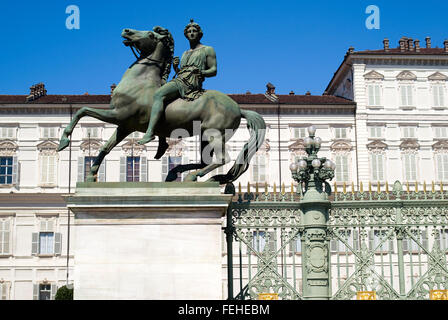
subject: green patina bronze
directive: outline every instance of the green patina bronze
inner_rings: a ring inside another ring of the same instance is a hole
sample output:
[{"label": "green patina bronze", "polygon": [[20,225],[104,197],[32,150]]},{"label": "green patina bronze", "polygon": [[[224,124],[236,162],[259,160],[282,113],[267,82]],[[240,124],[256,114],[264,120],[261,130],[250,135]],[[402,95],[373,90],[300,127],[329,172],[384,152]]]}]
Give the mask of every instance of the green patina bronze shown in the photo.
[{"label": "green patina bronze", "polygon": [[[264,140],[266,126],[262,117],[257,112],[240,109],[237,103],[225,94],[212,90],[202,90],[203,78],[216,75],[216,58],[213,48],[199,43],[203,32],[198,25],[192,21],[185,29],[184,33],[190,42],[191,49],[184,53],[178,68],[178,58],[173,58],[174,48],[174,41],[171,34],[167,29],[157,26],[151,31],[141,31],[130,29],[124,29],[122,35],[124,44],[137,51],[137,60],[130,66],[113,92],[109,111],[88,107],[81,108],[74,116],[70,124],[66,127],[60,140],[59,151],[65,149],[70,143],[69,137],[79,120],[85,116],[90,116],[105,122],[116,124],[118,127],[107,143],[101,148],[86,181],[94,182],[101,164],[107,154],[119,143],[131,133],[137,131],[146,133],[139,143],[143,144],[152,140],[154,135],[159,136],[159,146],[155,158],[160,159],[168,147],[166,138],[179,138],[171,133],[181,130],[185,136],[201,135],[201,162],[196,164],[179,165],[168,172],[166,181],[174,181],[178,174],[190,170],[194,170],[185,177],[184,181],[194,181],[228,162],[225,156],[225,144],[233,135],[240,124],[241,118],[245,118],[250,132],[250,138],[238,156],[233,167],[226,174],[213,176],[210,180],[225,184],[234,181],[248,169],[249,162]],[[166,82],[173,63],[177,76],[173,81]],[[210,157],[214,152],[215,157],[213,162],[206,162],[203,156],[208,149]],[[200,132],[195,132],[194,125],[196,121],[200,123]]]}]

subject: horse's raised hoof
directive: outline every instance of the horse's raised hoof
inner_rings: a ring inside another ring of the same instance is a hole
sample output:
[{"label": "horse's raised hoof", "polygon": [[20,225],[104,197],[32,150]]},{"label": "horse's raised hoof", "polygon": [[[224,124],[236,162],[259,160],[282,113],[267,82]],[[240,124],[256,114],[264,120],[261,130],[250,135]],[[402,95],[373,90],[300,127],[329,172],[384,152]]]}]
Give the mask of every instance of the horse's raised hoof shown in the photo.
[{"label": "horse's raised hoof", "polygon": [[67,138],[61,138],[60,143],[58,147],[58,152],[63,150],[70,144],[70,140]]},{"label": "horse's raised hoof", "polygon": [[137,142],[138,144],[143,145],[149,142],[154,140],[155,138],[155,136],[153,135],[146,136],[145,134],[142,139]]}]

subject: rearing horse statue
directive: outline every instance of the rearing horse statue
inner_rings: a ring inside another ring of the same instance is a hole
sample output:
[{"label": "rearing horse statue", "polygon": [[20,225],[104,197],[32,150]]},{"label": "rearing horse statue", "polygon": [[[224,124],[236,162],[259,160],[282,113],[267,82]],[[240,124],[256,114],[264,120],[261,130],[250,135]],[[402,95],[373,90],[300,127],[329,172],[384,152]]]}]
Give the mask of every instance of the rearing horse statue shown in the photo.
[{"label": "rearing horse statue", "polygon": [[[230,161],[226,156],[225,145],[239,126],[242,117],[246,119],[250,135],[249,141],[244,145],[233,166],[226,174],[212,176],[209,180],[225,184],[235,181],[248,169],[249,161],[264,141],[266,125],[262,117],[257,112],[246,110],[241,110],[236,102],[225,94],[212,90],[207,90],[198,99],[191,101],[186,101],[180,98],[166,102],[164,114],[154,129],[154,133],[159,137],[159,145],[155,159],[162,157],[168,146],[165,139],[172,137],[172,132],[181,129],[189,136],[197,135],[197,130],[193,130],[193,124],[196,120],[200,124],[201,144],[201,163],[180,165],[170,170],[165,181],[172,181],[176,180],[178,173],[194,170],[185,177],[184,181],[194,181]],[[96,181],[99,168],[106,155],[118,144],[131,133],[137,131],[145,133],[148,126],[155,91],[159,88],[169,73],[174,51],[174,41],[168,30],[161,27],[156,27],[151,31],[141,31],[129,29],[124,29],[122,35],[124,44],[136,50],[139,54],[136,61],[130,66],[113,92],[109,110],[98,109],[90,107],[84,107],[77,111],[69,125],[65,129],[61,138],[58,151],[65,149],[70,143],[69,137],[76,125],[82,117],[89,116],[118,126],[114,133],[101,149],[91,168],[87,181],[92,182]],[[215,153],[214,161],[205,161],[204,156],[208,149],[210,157]]]}]

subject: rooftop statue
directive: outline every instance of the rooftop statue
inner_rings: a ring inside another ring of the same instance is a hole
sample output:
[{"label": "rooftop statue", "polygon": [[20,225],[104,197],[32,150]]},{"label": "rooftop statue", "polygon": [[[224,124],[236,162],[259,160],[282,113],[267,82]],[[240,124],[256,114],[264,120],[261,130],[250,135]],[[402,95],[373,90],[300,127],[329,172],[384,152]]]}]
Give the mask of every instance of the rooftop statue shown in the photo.
[{"label": "rooftop statue", "polygon": [[[226,174],[216,175],[209,179],[224,184],[235,181],[248,169],[249,162],[264,140],[266,126],[262,117],[257,112],[240,109],[237,103],[225,94],[214,90],[203,90],[202,85],[205,77],[215,76],[217,71],[215,51],[212,47],[201,44],[202,28],[192,20],[185,28],[184,33],[190,43],[190,49],[183,53],[179,66],[179,58],[174,58],[174,41],[170,32],[164,28],[156,25],[151,32],[128,29],[122,30],[123,43],[131,48],[137,59],[128,69],[112,93],[110,110],[83,107],[75,114],[72,121],[65,129],[61,138],[58,151],[65,149],[70,143],[69,137],[76,125],[82,117],[89,116],[118,126],[115,132],[101,149],[91,168],[87,181],[96,181],[98,170],[106,155],[118,144],[131,133],[137,131],[146,133],[138,143],[144,144],[159,136],[159,145],[155,158],[160,159],[168,148],[167,138],[172,137],[172,133],[180,129],[189,136],[201,134],[201,163],[180,165],[169,171],[165,181],[174,181],[179,173],[191,171],[183,181],[193,181],[226,164],[230,159],[226,158],[225,143],[232,137],[242,118],[246,119],[250,135],[249,141],[244,145],[233,166]],[[177,75],[173,80],[166,82],[171,70],[172,64]],[[194,122],[200,123],[200,131],[194,130]],[[215,155],[213,161],[209,161],[209,157],[204,157],[208,151],[209,156]]]}]

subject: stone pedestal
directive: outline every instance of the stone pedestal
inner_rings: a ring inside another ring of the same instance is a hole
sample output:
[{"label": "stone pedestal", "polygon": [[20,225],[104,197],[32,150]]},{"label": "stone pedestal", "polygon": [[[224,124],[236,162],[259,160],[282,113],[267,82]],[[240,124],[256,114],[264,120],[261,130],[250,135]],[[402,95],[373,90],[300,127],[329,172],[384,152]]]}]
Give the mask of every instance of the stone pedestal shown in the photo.
[{"label": "stone pedestal", "polygon": [[218,183],[174,183],[78,183],[75,195],[66,198],[67,204],[75,216],[74,239],[75,262],[74,281],[74,299],[222,299],[222,221],[232,196],[221,194]]}]

